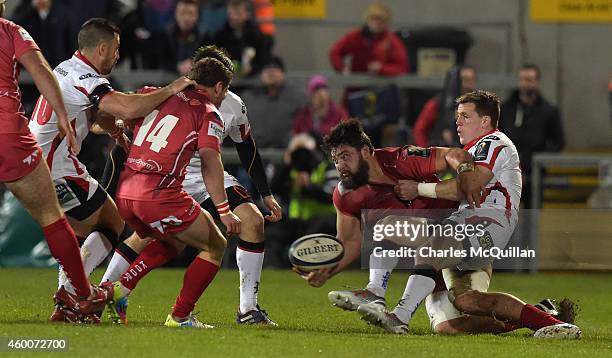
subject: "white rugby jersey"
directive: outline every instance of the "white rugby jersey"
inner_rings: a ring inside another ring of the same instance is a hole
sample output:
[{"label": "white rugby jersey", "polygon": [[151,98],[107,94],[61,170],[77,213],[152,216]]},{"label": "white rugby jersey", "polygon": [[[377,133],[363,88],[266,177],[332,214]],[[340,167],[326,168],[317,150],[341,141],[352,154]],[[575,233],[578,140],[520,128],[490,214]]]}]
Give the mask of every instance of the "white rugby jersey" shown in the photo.
[{"label": "white rugby jersey", "polygon": [[89,132],[92,123],[89,119],[92,115],[92,108],[103,95],[112,91],[108,80],[100,75],[93,65],[77,50],[71,58],[60,63],[53,72],[59,83],[63,96],[65,105],[69,119],[75,132],[77,145],[76,153],[71,153],[68,149],[66,138],[60,140],[57,125],[57,116],[45,98],[41,95],[38,100],[28,126],[42,148],[44,156],[50,168],[53,179],[69,176],[81,176],[87,173],[85,166],[76,158],[83,141]]},{"label": "white rugby jersey", "polygon": [[[516,147],[510,139],[503,133],[495,129],[463,146],[474,158],[475,164],[485,167],[492,171],[493,175],[492,179],[486,184],[485,190],[481,198],[481,208],[487,209],[505,209],[505,211],[511,213],[514,218],[517,218],[521,195],[522,181],[519,157]],[[468,207],[466,201],[461,201],[460,210]]]},{"label": "white rugby jersey", "polygon": [[[229,90],[226,96],[223,100],[219,109],[221,113],[221,118],[224,123],[224,130],[222,140],[229,136],[231,140],[237,143],[243,142],[250,134],[250,124],[247,115],[247,110],[246,106],[240,97]],[[201,173],[201,163],[197,151],[188,165],[185,178],[183,185],[186,192],[193,197],[208,197]],[[237,185],[238,181],[225,171],[224,174],[224,187]]]}]

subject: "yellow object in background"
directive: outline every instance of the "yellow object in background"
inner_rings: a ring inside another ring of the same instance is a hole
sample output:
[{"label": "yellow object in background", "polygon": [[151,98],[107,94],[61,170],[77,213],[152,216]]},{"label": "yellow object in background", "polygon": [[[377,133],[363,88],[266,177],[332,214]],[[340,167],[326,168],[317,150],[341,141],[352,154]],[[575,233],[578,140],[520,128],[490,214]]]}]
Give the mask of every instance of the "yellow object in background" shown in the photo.
[{"label": "yellow object in background", "polygon": [[586,23],[603,22],[612,22],[612,0],[530,0],[530,20],[536,22],[582,22]]},{"label": "yellow object in background", "polygon": [[272,0],[275,18],[280,19],[325,19],[327,14],[327,0]]}]

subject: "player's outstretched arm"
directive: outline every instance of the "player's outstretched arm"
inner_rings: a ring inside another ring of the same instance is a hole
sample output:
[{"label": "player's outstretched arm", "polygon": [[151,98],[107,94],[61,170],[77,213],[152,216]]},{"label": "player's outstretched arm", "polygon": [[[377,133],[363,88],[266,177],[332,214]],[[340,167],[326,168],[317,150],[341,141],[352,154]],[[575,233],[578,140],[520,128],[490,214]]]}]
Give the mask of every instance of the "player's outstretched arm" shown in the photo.
[{"label": "player's outstretched arm", "polygon": [[42,95],[52,107],[57,116],[58,124],[58,128],[62,134],[66,136],[67,142],[71,149],[75,151],[76,142],[75,135],[73,130],[69,123],[61,91],[57,80],[53,74],[49,64],[40,52],[36,50],[31,50],[24,53],[19,59],[19,61],[33,78],[37,88]]},{"label": "player's outstretched arm", "polygon": [[128,94],[117,91],[112,92],[104,96],[100,101],[98,106],[99,110],[128,122],[127,125],[131,126],[131,120],[145,116],[155,109],[156,107],[171,96],[181,91],[191,85],[195,85],[196,82],[186,77],[182,76],[170,84],[157,90],[143,94]]},{"label": "player's outstretched arm", "polygon": [[199,149],[199,153],[201,162],[201,170],[204,182],[213,202],[215,205],[220,216],[221,220],[226,227],[228,235],[235,234],[239,234],[241,229],[241,223],[239,218],[230,210],[228,201],[224,186],[223,172],[224,170],[219,151],[211,148],[204,147]]}]

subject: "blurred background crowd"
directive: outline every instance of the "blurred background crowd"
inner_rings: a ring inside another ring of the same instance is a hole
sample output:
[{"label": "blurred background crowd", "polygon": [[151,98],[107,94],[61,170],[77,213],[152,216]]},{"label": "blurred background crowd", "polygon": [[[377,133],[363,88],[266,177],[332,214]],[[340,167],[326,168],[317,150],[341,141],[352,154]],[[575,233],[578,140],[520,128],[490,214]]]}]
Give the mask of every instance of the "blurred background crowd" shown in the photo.
[{"label": "blurred background crowd", "polygon": [[[335,234],[335,213],[331,199],[338,177],[333,165],[320,148],[321,139],[339,122],[350,117],[359,118],[377,147],[413,144],[420,146],[459,146],[454,119],[454,98],[463,93],[481,87],[482,52],[473,64],[468,61],[470,49],[487,39],[480,36],[475,38],[468,28],[459,26],[436,26],[418,27],[394,26],[394,20],[403,15],[392,12],[390,4],[358,2],[362,16],[342,35],[328,41],[331,46],[300,54],[304,59],[297,63],[296,55],[282,56],[279,48],[286,50],[288,41],[294,42],[293,48],[317,35],[315,28],[307,35],[298,28],[292,34],[280,33],[273,0],[17,0],[8,2],[9,18],[24,27],[37,42],[52,67],[71,56],[76,48],[76,34],[84,21],[92,17],[104,17],[112,20],[121,27],[120,61],[111,80],[115,88],[130,91],[144,85],[162,84],[164,78],[187,73],[191,68],[194,49],[211,43],[228,50],[236,69],[232,90],[241,96],[247,107],[253,135],[266,164],[269,182],[284,210],[284,221],[266,226],[266,262],[270,267],[286,266],[286,246],[301,235],[316,232]],[[544,189],[532,194],[532,157],[537,152],[561,152],[567,144],[563,114],[552,100],[542,93],[547,80],[539,64],[522,55],[523,61],[515,61],[492,80],[491,72],[484,75],[486,85],[504,96],[500,127],[515,143],[520,153],[524,180],[523,204],[525,208],[540,206],[543,200],[553,206],[569,200],[545,195]],[[108,136],[89,134],[80,156],[95,178],[101,175],[109,150],[115,144]],[[258,196],[243,168],[230,156],[225,165],[253,195]],[[26,80],[22,86],[24,106],[31,113],[38,95],[36,88]],[[568,201],[585,203],[598,187],[598,182]],[[317,70],[303,71],[303,62],[316,63]],[[574,174],[579,177],[600,176],[588,170]],[[283,29],[291,29],[291,20],[282,20]],[[612,80],[608,90],[612,108]],[[328,8],[336,5],[334,0],[327,0]]]}]

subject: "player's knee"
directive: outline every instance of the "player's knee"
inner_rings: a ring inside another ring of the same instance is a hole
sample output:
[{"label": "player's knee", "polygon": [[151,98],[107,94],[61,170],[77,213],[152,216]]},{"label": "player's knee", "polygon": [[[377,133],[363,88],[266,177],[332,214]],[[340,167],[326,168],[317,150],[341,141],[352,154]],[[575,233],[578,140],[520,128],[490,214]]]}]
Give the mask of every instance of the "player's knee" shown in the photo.
[{"label": "player's knee", "polygon": [[469,290],[458,293],[454,292],[452,302],[456,309],[462,312],[468,313],[472,313],[480,311],[482,307],[482,298],[481,300],[482,293],[478,291],[474,290]]},{"label": "player's knee", "polygon": [[241,227],[243,232],[250,231],[255,234],[263,240],[264,224],[264,219],[262,215],[257,209],[251,208],[252,209],[244,212],[246,213],[242,213],[239,217],[241,221]]}]

